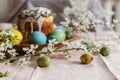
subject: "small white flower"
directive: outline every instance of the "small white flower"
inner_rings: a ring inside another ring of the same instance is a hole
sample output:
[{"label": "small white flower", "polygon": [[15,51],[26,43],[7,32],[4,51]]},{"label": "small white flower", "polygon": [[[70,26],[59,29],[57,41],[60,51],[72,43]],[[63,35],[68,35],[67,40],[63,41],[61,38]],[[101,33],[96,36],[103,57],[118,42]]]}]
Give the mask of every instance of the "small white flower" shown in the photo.
[{"label": "small white flower", "polygon": [[113,23],[118,23],[118,20],[117,19],[113,19]]},{"label": "small white flower", "polygon": [[48,50],[47,46],[46,48],[45,46],[43,49],[42,47],[42,52],[47,52]]},{"label": "small white flower", "polygon": [[23,51],[28,51],[29,49],[30,48],[27,47],[23,48]]},{"label": "small white flower", "polygon": [[4,51],[5,50],[4,46],[5,48],[5,43],[1,43],[0,47],[0,51]]},{"label": "small white flower", "polygon": [[30,63],[30,61],[28,59],[24,58],[20,58],[18,61],[17,65],[19,65],[23,66]]},{"label": "small white flower", "polygon": [[50,44],[46,47],[50,50],[54,50],[53,49],[52,43],[50,46]]},{"label": "small white flower", "polygon": [[5,52],[8,48],[12,48],[13,46],[11,41],[7,39],[6,40],[6,41],[1,43],[0,47],[4,48]]},{"label": "small white flower", "polygon": [[17,54],[15,49],[10,49],[12,50],[7,50],[7,52],[13,56],[16,56],[18,53]]},{"label": "small white flower", "polygon": [[34,48],[36,49],[40,46],[37,45],[35,45]]},{"label": "small white flower", "polygon": [[49,44],[54,43],[55,42],[53,38],[52,40],[49,40]]},{"label": "small white flower", "polygon": [[74,20],[72,20],[72,24],[75,26],[79,26],[79,22],[78,22]]},{"label": "small white flower", "polygon": [[52,54],[56,54],[54,52],[54,48],[55,48],[53,43],[49,43],[47,47],[47,48]]},{"label": "small white flower", "polygon": [[30,45],[30,48],[33,49],[37,49],[38,47],[38,45]]},{"label": "small white flower", "polygon": [[60,22],[61,25],[65,27],[69,27],[69,23],[68,23],[64,21],[65,22]]},{"label": "small white flower", "polygon": [[69,24],[71,23],[71,20],[69,18],[65,18],[66,23]]},{"label": "small white flower", "polygon": [[30,45],[30,48],[33,49],[34,49],[34,45]]},{"label": "small white flower", "polygon": [[12,36],[16,36],[14,32],[10,31],[8,32],[9,34],[8,35]]},{"label": "small white flower", "polygon": [[0,46],[2,47],[6,46],[5,45],[4,41],[3,44],[2,42]]},{"label": "small white flower", "polygon": [[23,51],[26,51],[27,54],[31,53],[34,54],[35,53],[37,48],[38,48],[38,45],[30,45],[30,47],[23,48]]},{"label": "small white flower", "polygon": [[0,53],[0,59],[3,59],[5,57],[5,53],[1,52]]}]

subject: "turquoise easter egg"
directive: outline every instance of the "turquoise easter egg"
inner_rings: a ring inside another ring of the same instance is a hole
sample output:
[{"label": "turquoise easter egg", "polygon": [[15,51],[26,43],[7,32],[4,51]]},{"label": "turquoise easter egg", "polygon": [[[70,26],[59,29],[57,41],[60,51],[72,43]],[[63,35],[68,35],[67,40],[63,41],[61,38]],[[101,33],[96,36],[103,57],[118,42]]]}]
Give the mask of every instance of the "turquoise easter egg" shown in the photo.
[{"label": "turquoise easter egg", "polygon": [[47,38],[44,33],[43,33],[39,31],[36,31],[32,33],[30,37],[30,43],[35,44],[46,44],[47,40]]},{"label": "turquoise easter egg", "polygon": [[65,28],[61,26],[56,29],[60,29],[64,31],[65,33],[67,31],[66,28]]},{"label": "turquoise easter egg", "polygon": [[85,40],[84,44],[88,50],[89,49],[93,46],[92,45],[90,42],[86,41]]},{"label": "turquoise easter egg", "polygon": [[64,31],[60,29],[55,29],[51,35],[54,35],[57,41],[60,42],[64,41],[66,37],[66,35]]}]

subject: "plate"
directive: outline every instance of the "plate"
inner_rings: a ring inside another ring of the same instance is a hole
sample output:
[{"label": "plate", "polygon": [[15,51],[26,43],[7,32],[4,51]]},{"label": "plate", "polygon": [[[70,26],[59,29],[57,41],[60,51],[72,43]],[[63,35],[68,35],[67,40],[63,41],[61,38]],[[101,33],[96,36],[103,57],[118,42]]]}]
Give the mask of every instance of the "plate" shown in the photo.
[{"label": "plate", "polygon": [[[37,50],[41,50],[43,48],[48,46],[48,44],[23,44],[19,45],[15,45],[14,48],[15,50],[16,48],[16,52],[20,54],[25,54],[25,52],[23,50],[24,47],[30,47],[30,45],[38,45],[38,46]],[[64,41],[66,41],[70,42],[78,38],[79,37],[75,35],[70,39]],[[55,45],[58,49],[64,46],[62,43],[59,43]]]}]

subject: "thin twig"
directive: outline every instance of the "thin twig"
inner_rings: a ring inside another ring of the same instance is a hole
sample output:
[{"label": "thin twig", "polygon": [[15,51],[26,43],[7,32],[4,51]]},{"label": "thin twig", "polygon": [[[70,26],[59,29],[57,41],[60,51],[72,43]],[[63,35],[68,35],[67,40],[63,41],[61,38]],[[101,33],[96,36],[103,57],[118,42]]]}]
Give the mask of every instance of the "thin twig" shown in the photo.
[{"label": "thin twig", "polygon": [[[18,56],[7,59],[2,59],[1,58],[0,63],[8,62],[7,61],[15,60],[28,57],[27,55],[21,55],[23,56]],[[59,50],[54,52],[61,52],[65,51],[78,50],[82,50],[82,48],[70,48],[72,49]],[[30,54],[31,58],[32,56],[36,56],[42,54],[46,54],[47,52],[42,53],[44,52],[38,52],[35,54]]]}]

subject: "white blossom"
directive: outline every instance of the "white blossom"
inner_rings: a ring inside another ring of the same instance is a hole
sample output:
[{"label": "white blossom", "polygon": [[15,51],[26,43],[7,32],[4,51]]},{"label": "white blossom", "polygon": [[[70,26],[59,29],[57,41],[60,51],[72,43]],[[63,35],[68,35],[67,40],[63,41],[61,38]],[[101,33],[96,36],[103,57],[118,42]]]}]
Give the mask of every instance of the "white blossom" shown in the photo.
[{"label": "white blossom", "polygon": [[58,44],[58,42],[54,39],[52,39],[48,41],[48,45],[51,44]]},{"label": "white blossom", "polygon": [[72,20],[72,24],[75,26],[79,26],[79,22],[78,22],[74,20]]},{"label": "white blossom", "polygon": [[52,40],[50,40],[48,44],[47,48],[52,54],[56,54],[54,53],[55,45],[56,43]]},{"label": "white blossom", "polygon": [[113,23],[116,23],[114,24],[118,23],[118,20],[117,19],[113,19]]},{"label": "white blossom", "polygon": [[23,51],[26,51],[27,54],[31,53],[34,54],[35,53],[37,48],[38,48],[38,45],[30,45],[30,47],[27,47],[23,48]]},{"label": "white blossom", "polygon": [[23,51],[28,51],[29,49],[29,47],[25,47],[24,46]]},{"label": "white blossom", "polygon": [[5,53],[4,52],[0,52],[0,59],[3,59],[5,57]]},{"label": "white blossom", "polygon": [[19,65],[23,66],[30,63],[29,58],[28,60],[25,58],[20,58],[18,61],[17,65]]},{"label": "white blossom", "polygon": [[7,52],[13,56],[16,56],[18,53],[17,54],[15,49],[10,49],[12,50],[7,50]]},{"label": "white blossom", "polygon": [[30,48],[33,49],[37,49],[38,47],[38,45],[30,45]]},{"label": "white blossom", "polygon": [[47,52],[48,50],[47,46],[46,48],[45,46],[44,49],[43,47],[41,51],[43,52]]}]

